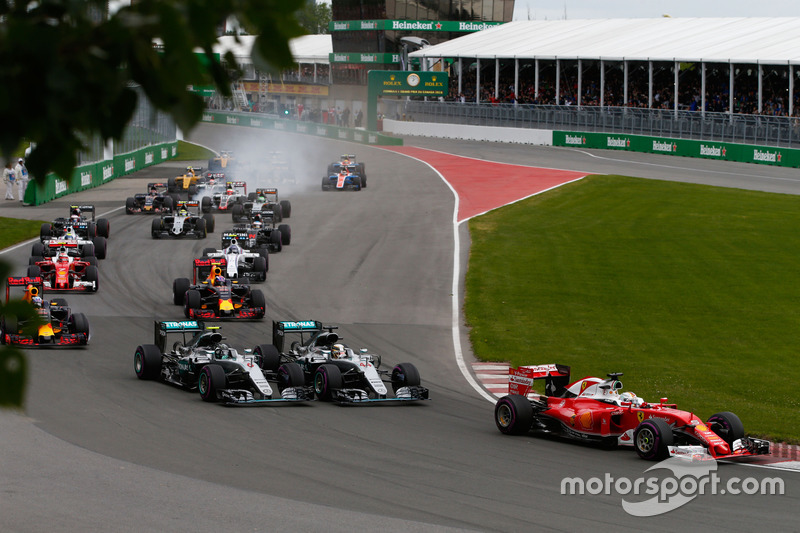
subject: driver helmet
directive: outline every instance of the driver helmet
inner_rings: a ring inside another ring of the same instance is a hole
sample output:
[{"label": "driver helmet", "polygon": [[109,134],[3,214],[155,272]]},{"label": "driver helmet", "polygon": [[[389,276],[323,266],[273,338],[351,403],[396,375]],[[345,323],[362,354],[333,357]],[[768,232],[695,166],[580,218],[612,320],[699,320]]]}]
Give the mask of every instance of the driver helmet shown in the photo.
[{"label": "driver helmet", "polygon": [[214,279],[214,284],[218,286],[224,285],[225,281],[225,278],[221,275],[216,275]]},{"label": "driver helmet", "polygon": [[187,216],[188,214],[187,208],[183,207],[179,210],[179,215],[182,216]]},{"label": "driver helmet", "polygon": [[228,248],[228,253],[239,253],[239,248],[238,248],[236,239],[231,239],[230,244]]},{"label": "driver helmet", "polygon": [[58,261],[61,262],[67,262],[69,261],[69,257],[67,253],[65,252],[60,252],[58,256]]},{"label": "driver helmet", "polygon": [[262,227],[262,222],[258,219],[257,219],[253,221],[252,226],[257,229]]},{"label": "driver helmet", "polygon": [[[77,238],[77,236],[73,227],[69,226],[65,228],[65,237],[68,238],[73,239]],[[65,249],[61,251],[66,251]]]},{"label": "driver helmet", "polygon": [[41,297],[37,295],[32,297],[31,301],[34,306],[38,308],[38,307],[42,307],[42,305],[43,301]]},{"label": "driver helmet", "polygon": [[345,358],[346,354],[345,345],[337,343],[333,345],[331,353],[332,359],[338,359]]},{"label": "driver helmet", "polygon": [[23,299],[26,301],[32,301],[32,298],[38,295],[39,293],[38,289],[35,285],[30,284],[26,286],[25,290],[25,294]]},{"label": "driver helmet", "polygon": [[258,196],[258,201],[264,203],[262,202],[266,202],[266,197],[262,194]]},{"label": "driver helmet", "polygon": [[157,189],[154,187],[153,186],[150,190],[150,196],[156,196],[157,194]]},{"label": "driver helmet", "polygon": [[70,222],[75,223],[80,221],[80,216],[75,214],[71,214],[73,215],[70,215]]},{"label": "driver helmet", "polygon": [[74,216],[80,216],[81,212],[80,208],[76,207],[72,209],[70,214]]},{"label": "driver helmet", "polygon": [[234,194],[234,190],[232,188],[228,188],[226,191],[227,196],[228,195],[232,195]]},{"label": "driver helmet", "polygon": [[620,401],[624,403],[629,403],[634,406],[637,407],[644,403],[642,398],[639,397],[634,393],[627,391],[620,394]]},{"label": "driver helmet", "polygon": [[216,183],[216,182],[215,178],[211,177],[210,179],[209,177],[209,185],[215,185]]}]

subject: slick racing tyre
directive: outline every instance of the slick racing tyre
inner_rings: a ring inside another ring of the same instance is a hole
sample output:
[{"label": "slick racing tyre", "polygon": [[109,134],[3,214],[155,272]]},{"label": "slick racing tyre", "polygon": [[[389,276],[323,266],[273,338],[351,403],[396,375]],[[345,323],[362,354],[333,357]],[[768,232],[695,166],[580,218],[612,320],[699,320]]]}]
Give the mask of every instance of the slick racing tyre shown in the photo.
[{"label": "slick racing tyre", "polygon": [[319,366],[314,375],[313,385],[316,396],[322,401],[332,401],[336,390],[341,389],[343,382],[340,369],[336,366],[331,364],[324,364]]},{"label": "slick racing tyre", "polygon": [[213,214],[207,213],[209,214],[204,214],[202,218],[205,220],[206,224],[206,228],[208,233],[213,233],[215,229],[215,219]]},{"label": "slick racing tyre", "polygon": [[202,239],[207,237],[207,229],[206,220],[202,218],[198,218],[196,222],[196,229],[197,239]]},{"label": "slick racing tyre", "polygon": [[707,421],[709,428],[713,431],[731,447],[735,441],[744,437],[744,430],[743,425],[738,416],[731,412],[721,412],[713,415]]},{"label": "slick racing tyre", "polygon": [[283,219],[284,218],[290,218],[291,214],[291,203],[287,200],[283,200],[279,202],[279,203],[281,207],[281,211]]},{"label": "slick racing tyre", "polygon": [[94,283],[93,287],[92,292],[96,292],[99,288],[99,269],[95,266],[91,265],[86,267],[84,281]]},{"label": "slick racing tyre", "polygon": [[240,221],[244,216],[244,206],[240,204],[235,204],[231,210],[232,219],[235,223]]},{"label": "slick racing tyre", "polygon": [[97,235],[105,238],[109,238],[110,234],[110,224],[108,220],[109,219],[101,218],[97,220]]},{"label": "slick racing tyre", "polygon": [[32,247],[31,256],[44,256],[44,251],[45,249],[43,243],[39,242],[35,243],[34,243]]},{"label": "slick racing tyre", "polygon": [[280,354],[277,348],[274,345],[266,344],[255,346],[254,352],[257,363],[261,369],[267,372],[275,372],[279,369],[280,363]]},{"label": "slick racing tyre", "polygon": [[291,227],[287,224],[280,224],[278,227],[278,231],[280,232],[281,238],[281,244],[285,246],[286,245],[290,245],[291,241]]},{"label": "slick racing tyre", "polygon": [[201,211],[204,213],[210,213],[212,209],[212,200],[210,197],[206,196],[201,199]]},{"label": "slick racing tyre", "polygon": [[48,223],[43,223],[40,228],[40,237],[42,240],[50,238],[52,235],[52,225]]},{"label": "slick racing tyre", "polygon": [[70,329],[72,333],[77,334],[82,334],[86,335],[86,340],[82,343],[84,344],[88,343],[88,339],[90,332],[89,327],[89,323],[87,317],[82,313],[76,313],[71,316],[70,321]]},{"label": "slick racing tyre", "polygon": [[173,283],[173,305],[182,305],[186,298],[186,294],[190,287],[190,280],[187,278],[176,278]]},{"label": "slick racing tyre", "polygon": [[500,399],[495,406],[495,422],[500,432],[509,435],[522,435],[527,433],[531,428],[533,421],[533,408],[530,402],[526,397],[519,395],[507,395]]},{"label": "slick racing tyre", "polygon": [[27,277],[32,278],[37,277],[41,277],[41,268],[38,266],[34,264],[35,265],[29,265],[27,268]]},{"label": "slick racing tyre", "polygon": [[162,224],[161,219],[153,219],[151,227],[151,235],[153,239],[159,239],[161,234]]},{"label": "slick racing tyre", "polygon": [[35,264],[42,261],[45,259],[41,256],[31,256],[29,259],[29,265],[37,265]]},{"label": "slick racing tyre", "polygon": [[402,363],[395,366],[392,371],[391,376],[392,387],[394,392],[403,387],[419,386],[421,382],[419,373],[416,367],[411,363]]},{"label": "slick racing tyre", "polygon": [[185,292],[184,305],[184,313],[187,318],[191,318],[191,311],[196,309],[200,309],[202,302],[200,293],[196,290],[189,290]]},{"label": "slick racing tyre", "polygon": [[256,289],[251,292],[251,301],[252,307],[260,309],[259,318],[263,318],[265,314],[266,310],[266,302],[264,294],[261,290]]},{"label": "slick racing tyre", "polygon": [[125,208],[126,214],[133,214],[135,213],[136,203],[135,198],[129,196],[126,200],[126,204]]},{"label": "slick racing tyre", "polygon": [[668,447],[673,445],[673,436],[672,429],[666,421],[658,418],[652,418],[643,421],[637,427],[634,432],[634,446],[639,456],[644,459],[649,460],[659,460],[666,459],[669,455],[669,451]]},{"label": "slick racing tyre", "polygon": [[99,259],[105,259],[107,256],[107,241],[106,237],[102,236],[97,236],[92,239],[94,247],[94,255]]},{"label": "slick racing tyre", "polygon": [[218,391],[226,388],[226,376],[224,370],[220,365],[214,364],[209,364],[202,368],[198,381],[198,390],[203,401],[210,402],[215,402],[219,401]]},{"label": "slick racing tyre", "polygon": [[254,280],[262,281],[266,281],[267,277],[268,265],[266,258],[261,256],[259,256],[254,258],[253,263],[253,272],[258,274],[258,277]]},{"label": "slick racing tyre", "polygon": [[277,377],[278,388],[281,393],[285,388],[295,387],[304,387],[304,374],[302,368],[296,363],[285,363],[278,368],[278,379]]},{"label": "slick racing tyre", "polygon": [[161,373],[162,355],[156,345],[141,345],[136,348],[134,356],[134,369],[138,378],[144,380],[151,380],[158,379]]},{"label": "slick racing tyre", "polygon": [[270,244],[273,245],[276,252],[281,252],[283,245],[282,235],[280,230],[276,229],[270,233]]}]

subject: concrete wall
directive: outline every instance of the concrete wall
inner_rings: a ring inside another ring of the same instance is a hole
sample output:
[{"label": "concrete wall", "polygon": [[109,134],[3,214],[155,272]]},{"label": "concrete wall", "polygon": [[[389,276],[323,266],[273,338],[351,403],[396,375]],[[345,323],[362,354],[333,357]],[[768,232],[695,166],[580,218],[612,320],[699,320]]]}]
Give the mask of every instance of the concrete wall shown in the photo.
[{"label": "concrete wall", "polygon": [[390,119],[383,119],[383,132],[395,134],[483,141],[544,145],[553,145],[553,130],[547,130],[520,128],[511,128],[438,123],[409,122]]}]

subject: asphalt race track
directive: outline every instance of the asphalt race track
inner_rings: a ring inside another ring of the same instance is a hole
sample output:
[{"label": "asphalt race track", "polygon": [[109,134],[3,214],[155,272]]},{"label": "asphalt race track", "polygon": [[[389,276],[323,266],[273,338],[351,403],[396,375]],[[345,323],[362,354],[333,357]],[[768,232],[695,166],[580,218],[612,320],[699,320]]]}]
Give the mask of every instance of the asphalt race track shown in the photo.
[{"label": "asphalt race track", "polygon": [[[649,466],[629,450],[603,450],[542,437],[503,437],[493,425],[493,406],[466,382],[456,363],[452,341],[453,193],[429,167],[402,155],[377,148],[226,126],[202,125],[188,139],[215,149],[230,149],[239,154],[285,149],[295,156],[299,185],[278,189],[292,204],[292,244],[270,257],[269,279],[262,287],[269,303],[266,321],[221,324],[229,343],[240,349],[269,341],[271,320],[314,319],[338,325],[346,343],[382,354],[384,363],[414,362],[432,399],[422,404],[345,407],[321,403],[258,408],[229,408],[203,403],[198,395],[155,382],[139,382],[132,369],[135,346],[152,342],[153,319],[182,318],[181,308],[171,305],[171,280],[190,273],[192,260],[205,246],[218,245],[220,231],[233,223],[218,214],[216,232],[204,240],[151,240],[149,215],[125,216],[123,199],[152,181],[176,175],[182,164],[168,163],[38,208],[0,207],[0,215],[48,220],[66,214],[69,203],[92,203],[112,221],[107,259],[100,263],[100,291],[93,295],[66,295],[73,308],[88,315],[93,337],[87,349],[28,351],[30,377],[25,414],[0,413],[0,530],[5,531],[329,531],[573,531],[585,528],[621,531],[672,531],[681,527],[706,531],[795,530],[800,479],[796,473],[728,464],[718,466],[721,479],[781,477],[785,484],[785,496],[704,495],[665,515],[639,519],[622,510],[620,494],[561,495],[563,477],[640,479]],[[495,161],[597,173],[611,173],[800,194],[797,170],[637,154],[409,138],[405,144]],[[343,153],[355,153],[366,165],[369,186],[361,192],[321,192],[318,184],[327,164]],[[2,253],[24,275],[30,243]],[[462,239],[462,264],[468,251]]]}]

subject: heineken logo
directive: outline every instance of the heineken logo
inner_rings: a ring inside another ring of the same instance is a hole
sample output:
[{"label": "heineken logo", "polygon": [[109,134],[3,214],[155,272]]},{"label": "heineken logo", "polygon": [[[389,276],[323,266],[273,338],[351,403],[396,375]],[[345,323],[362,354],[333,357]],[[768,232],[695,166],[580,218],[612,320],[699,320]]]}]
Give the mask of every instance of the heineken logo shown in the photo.
[{"label": "heineken logo", "polygon": [[377,135],[373,134],[369,134],[368,137],[368,143],[371,144],[376,144],[378,141]]},{"label": "heineken logo", "polygon": [[124,160],[124,168],[126,172],[130,172],[136,168],[136,163],[134,158],[129,158]]},{"label": "heineken logo", "polygon": [[374,30],[378,29],[378,27],[377,22],[373,21],[361,21],[361,22],[360,26],[362,30]]},{"label": "heineken logo", "polygon": [[468,22],[459,22],[459,31],[480,31],[491,27],[497,24],[478,23]]},{"label": "heineken logo", "polygon": [[279,130],[285,130],[285,125],[284,123],[279,121],[275,121],[274,124],[274,129]]},{"label": "heineken logo", "polygon": [[296,131],[301,133],[305,133],[309,130],[308,129],[307,125],[303,124],[298,124],[296,128]]},{"label": "heineken logo", "polygon": [[261,127],[262,125],[262,121],[259,119],[251,119],[250,121],[250,125],[254,127]]},{"label": "heineken logo", "polygon": [[354,140],[355,141],[359,142],[363,142],[364,141],[364,137],[362,133],[358,132],[354,132],[353,136]]},{"label": "heineken logo", "polygon": [[763,151],[758,149],[754,149],[753,158],[754,161],[769,162],[781,162],[781,155],[779,152],[775,152]]},{"label": "heineken logo", "polygon": [[394,20],[392,23],[392,30],[434,30],[434,22],[411,21],[403,21]]},{"label": "heineken logo", "polygon": [[338,132],[338,138],[343,139],[347,139],[347,131],[343,129],[340,129]]},{"label": "heineken logo", "polygon": [[113,164],[109,165],[102,168],[102,177],[103,181],[113,178]]},{"label": "heineken logo", "polygon": [[327,135],[327,130],[325,127],[317,126],[316,130],[316,134],[319,135]]},{"label": "heineken logo", "polygon": [[226,120],[227,124],[238,124],[239,120],[238,117],[228,116],[227,115]]},{"label": "heineken logo", "polygon": [[81,172],[81,184],[82,186],[86,186],[91,185],[92,180],[92,176],[91,172]]},{"label": "heineken logo", "polygon": [[55,184],[55,193],[58,194],[66,192],[68,188],[67,183],[66,181],[60,179],[56,179]]},{"label": "heineken logo", "polygon": [[366,63],[372,63],[377,61],[377,56],[373,54],[360,54],[360,61]]},{"label": "heineken logo", "polygon": [[172,155],[173,157],[177,155],[177,144],[175,145],[173,145],[171,151],[172,149]]},{"label": "heineken logo", "polygon": [[677,150],[677,145],[673,143],[669,142],[660,141],[654,140],[652,147],[653,151],[660,152],[667,152],[671,153]]},{"label": "heineken logo", "polygon": [[726,153],[726,149],[723,147],[709,146],[702,144],[700,146],[700,155],[702,156],[721,157],[725,157]]},{"label": "heineken logo", "polygon": [[144,158],[144,163],[147,165],[152,164],[154,161],[154,152],[146,152]]},{"label": "heineken logo", "polygon": [[349,58],[347,54],[334,54],[334,62],[346,62],[350,59]]},{"label": "heineken logo", "polygon": [[586,143],[585,137],[575,135],[565,134],[565,145],[582,145]]},{"label": "heineken logo", "polygon": [[168,155],[168,150],[165,148],[161,148],[160,155],[161,159],[163,160],[167,159]]},{"label": "heineken logo", "polygon": [[208,113],[204,113],[202,116],[202,121],[211,122],[213,121],[213,117],[212,115]]},{"label": "heineken logo", "polygon": [[626,138],[607,137],[607,147],[616,148],[627,148],[630,144],[630,140]]},{"label": "heineken logo", "polygon": [[334,22],[334,30],[347,30],[351,27],[350,26],[349,22]]}]

